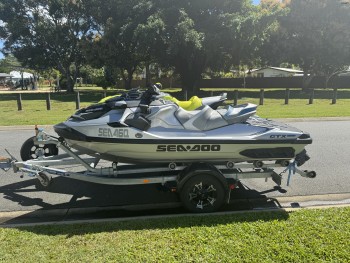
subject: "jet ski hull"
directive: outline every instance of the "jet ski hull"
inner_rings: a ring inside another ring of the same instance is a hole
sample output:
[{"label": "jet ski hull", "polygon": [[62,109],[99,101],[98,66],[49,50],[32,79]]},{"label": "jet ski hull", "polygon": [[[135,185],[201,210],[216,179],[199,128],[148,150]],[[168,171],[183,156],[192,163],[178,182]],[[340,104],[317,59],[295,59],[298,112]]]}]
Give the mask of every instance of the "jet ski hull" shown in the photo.
[{"label": "jet ski hull", "polygon": [[299,153],[304,150],[305,145],[301,144],[288,144],[284,143],[274,144],[268,143],[251,144],[249,145],[245,142],[233,142],[229,144],[223,144],[218,142],[215,144],[202,144],[172,143],[168,144],[160,143],[133,143],[112,143],[84,142],[71,140],[67,140],[68,144],[72,147],[80,151],[90,154],[96,153],[104,159],[112,161],[141,162],[187,162],[202,161],[215,162],[228,161],[239,162],[255,160],[288,160],[293,158]]},{"label": "jet ski hull", "polygon": [[55,130],[60,136],[64,137],[68,145],[84,153],[101,156],[100,158],[112,161],[143,162],[165,162],[226,161],[241,162],[255,160],[269,160],[292,159],[299,153],[303,151],[305,146],[312,142],[310,136],[294,128],[286,129],[277,128],[274,122],[275,128],[269,128],[247,124],[238,124],[206,132],[198,131],[176,130],[169,132],[165,129],[151,129],[147,131],[141,131],[131,127],[114,128],[107,125],[93,124],[89,125],[70,122],[60,124],[55,126]]}]

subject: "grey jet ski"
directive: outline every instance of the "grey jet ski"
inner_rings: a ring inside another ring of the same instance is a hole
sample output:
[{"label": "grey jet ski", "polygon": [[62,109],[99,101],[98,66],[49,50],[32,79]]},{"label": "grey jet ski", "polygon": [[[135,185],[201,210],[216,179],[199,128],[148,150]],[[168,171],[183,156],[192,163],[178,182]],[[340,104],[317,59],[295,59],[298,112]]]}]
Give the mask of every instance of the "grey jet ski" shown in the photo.
[{"label": "grey jet ski", "polygon": [[310,135],[288,125],[270,120],[260,118],[255,115],[257,106],[251,103],[236,106],[230,105],[216,109],[204,105],[200,109],[192,111],[186,111],[175,103],[162,99],[160,91],[156,87],[152,87],[143,93],[141,99],[136,102],[123,99],[108,101],[89,112],[80,110],[66,121],[54,126],[56,133],[71,147],[81,152],[107,160],[115,162],[142,163],[153,162],[157,163],[168,162],[177,162],[186,163],[202,161],[209,162],[243,162],[271,160],[276,162],[295,159],[300,166],[309,159],[305,150],[305,146],[312,143]]}]

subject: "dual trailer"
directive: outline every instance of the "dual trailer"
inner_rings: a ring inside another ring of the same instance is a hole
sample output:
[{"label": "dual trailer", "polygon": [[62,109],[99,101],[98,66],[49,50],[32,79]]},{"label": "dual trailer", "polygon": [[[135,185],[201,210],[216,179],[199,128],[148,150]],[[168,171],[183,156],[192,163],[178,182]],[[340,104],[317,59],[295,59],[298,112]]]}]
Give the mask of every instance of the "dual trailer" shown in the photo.
[{"label": "dual trailer", "polygon": [[[56,176],[61,176],[93,183],[112,185],[125,185],[162,184],[162,188],[177,193],[184,207],[191,212],[213,212],[219,210],[225,203],[229,203],[231,191],[235,189],[240,179],[261,178],[271,178],[279,187],[282,182],[282,174],[288,170],[288,186],[291,175],[297,173],[304,177],[313,178],[317,175],[314,171],[305,171],[298,168],[295,160],[262,161],[258,160],[252,162],[242,163],[227,162],[213,163],[204,162],[182,163],[171,162],[162,164],[123,164],[112,162],[98,168],[99,160],[98,155],[93,157],[84,155],[70,148],[62,138],[56,138],[47,134],[40,129],[34,137],[29,138],[22,146],[20,153],[23,161],[19,161],[6,150],[10,158],[0,157],[0,168],[6,171],[12,168],[15,173],[19,172],[38,179],[42,188],[48,189]],[[63,165],[78,165],[84,169],[81,171],[68,171],[58,167]],[[278,174],[273,170],[278,167],[284,167],[284,171]],[[65,153],[58,155],[58,149]]]}]

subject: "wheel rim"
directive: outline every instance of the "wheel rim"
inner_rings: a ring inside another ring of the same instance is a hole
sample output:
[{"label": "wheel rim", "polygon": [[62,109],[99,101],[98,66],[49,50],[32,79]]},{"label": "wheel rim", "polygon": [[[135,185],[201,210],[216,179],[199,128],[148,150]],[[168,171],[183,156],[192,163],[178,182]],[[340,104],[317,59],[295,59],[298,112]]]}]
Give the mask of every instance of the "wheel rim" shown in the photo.
[{"label": "wheel rim", "polygon": [[194,185],[192,189],[189,194],[189,199],[194,206],[198,209],[203,209],[206,207],[210,206],[214,206],[214,204],[217,198],[217,192],[215,186],[212,184],[203,184],[203,182]]},{"label": "wheel rim", "polygon": [[34,159],[35,159],[42,156],[47,156],[51,155],[50,148],[45,145],[33,145],[31,149],[30,150],[30,156]]}]

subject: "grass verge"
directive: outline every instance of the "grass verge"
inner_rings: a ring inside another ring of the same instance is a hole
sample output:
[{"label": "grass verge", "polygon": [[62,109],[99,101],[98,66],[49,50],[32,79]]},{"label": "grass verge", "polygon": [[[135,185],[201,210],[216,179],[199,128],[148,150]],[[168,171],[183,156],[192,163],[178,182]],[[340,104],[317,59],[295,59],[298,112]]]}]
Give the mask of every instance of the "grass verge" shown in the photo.
[{"label": "grass verge", "polygon": [[279,262],[350,262],[349,248],[350,232],[350,208],[332,208],[323,210],[302,210],[290,213],[282,212],[263,212],[217,216],[185,217],[128,221],[112,223],[63,225],[28,227],[23,227],[15,229],[0,229],[0,261],[9,262],[108,262]]},{"label": "grass verge", "polygon": [[[67,119],[75,110],[76,106],[75,101],[76,95],[63,93],[57,94],[51,94],[51,111],[46,111],[46,94],[42,94],[26,93],[22,94],[22,111],[17,111],[17,94],[0,94],[0,105],[1,113],[0,126],[23,125],[33,125],[37,124],[42,125],[59,123]],[[275,118],[290,118],[319,117],[341,117],[350,116],[350,98],[345,90],[340,98],[335,105],[331,105],[331,100],[325,98],[329,95],[323,93],[316,97],[313,104],[308,104],[309,102],[305,95],[300,96],[296,93],[292,94],[291,98],[288,105],[284,105],[283,91],[274,91],[271,93],[266,92],[266,97],[264,101],[264,105],[259,106],[257,114],[262,117]],[[80,106],[84,107],[97,102],[102,98],[102,92],[81,92],[80,98],[81,102]],[[259,92],[246,91],[240,93],[240,97],[238,101],[240,104],[248,102],[259,104]],[[117,93],[116,91],[108,91],[107,96]],[[205,94],[205,96],[210,96],[210,94]],[[228,103],[233,103],[229,99]]]}]

